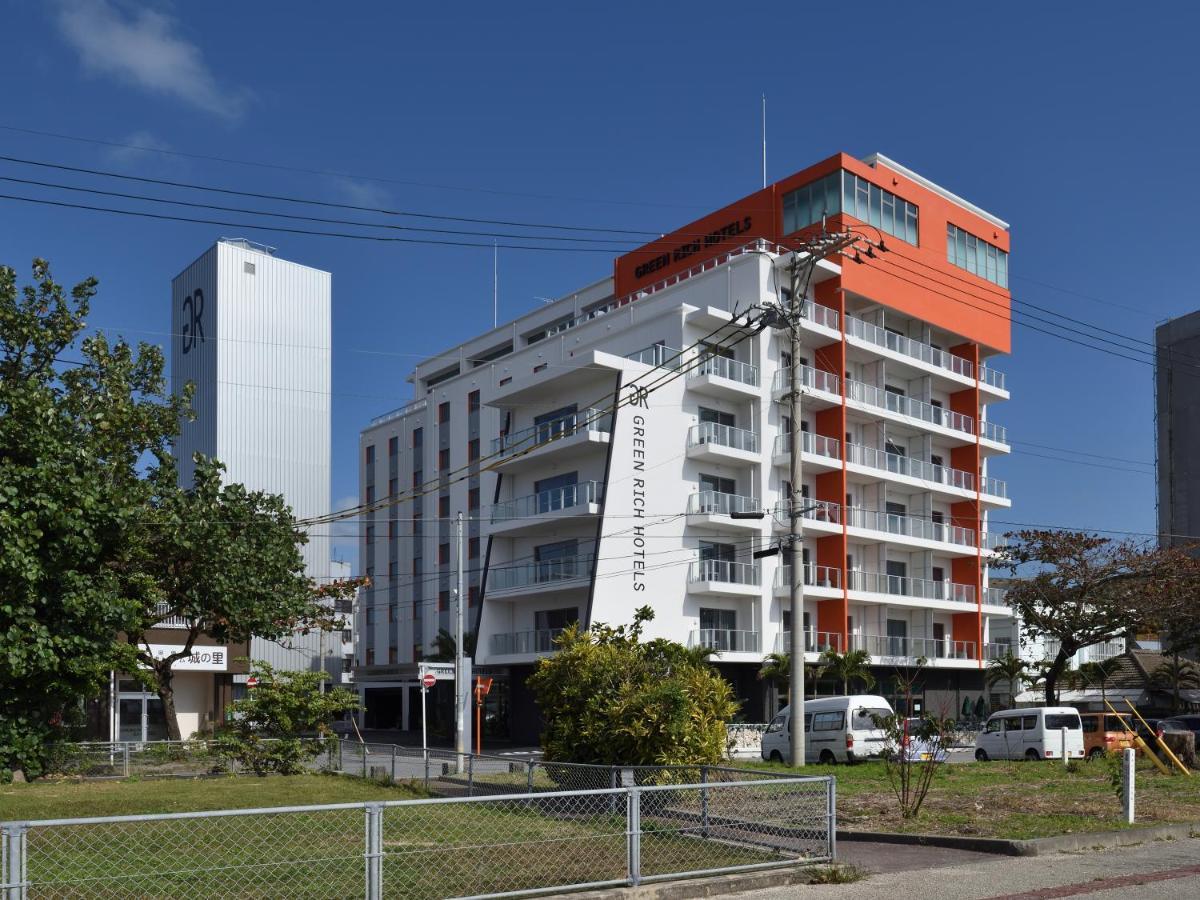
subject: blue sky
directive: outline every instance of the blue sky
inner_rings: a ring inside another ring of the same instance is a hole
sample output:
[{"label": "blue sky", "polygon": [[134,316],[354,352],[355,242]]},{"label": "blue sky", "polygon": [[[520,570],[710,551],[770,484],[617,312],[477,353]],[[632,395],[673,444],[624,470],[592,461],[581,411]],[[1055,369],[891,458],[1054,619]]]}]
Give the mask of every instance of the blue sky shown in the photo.
[{"label": "blue sky", "polygon": [[[759,187],[759,96],[769,95],[769,178],[777,179],[837,151],[886,154],[1012,223],[1015,297],[1150,342],[1155,321],[1199,308],[1194,235],[1200,192],[1189,168],[1197,142],[1195,35],[1200,18],[1193,4],[1091,5],[953,3],[753,6],[696,2],[678,9],[656,4],[416,4],[23,2],[1,0],[0,154],[260,191],[459,215],[666,231]],[[1012,357],[1002,361],[1014,399],[992,410],[1015,442],[1013,457],[993,466],[1016,500],[1005,521],[1144,531],[1154,526],[1152,369],[1018,327]],[[406,377],[416,359],[491,325],[491,250],[391,245],[244,231],[290,258],[334,272],[334,501],[345,504],[356,493],[356,434],[367,420],[412,396]],[[169,328],[169,279],[229,228],[121,218],[0,201],[0,259],[26,275],[33,255],[48,257],[64,283],[95,274],[102,284],[91,322],[111,333],[162,343]],[[611,272],[607,254],[501,251],[501,319]],[[353,176],[338,177],[168,155],[20,133],[12,127]],[[0,175],[39,178],[28,169],[0,162]],[[1061,461],[1072,454],[1031,444],[1098,454]],[[0,194],[36,192],[0,182]],[[341,540],[342,555],[354,559],[353,540]]]}]

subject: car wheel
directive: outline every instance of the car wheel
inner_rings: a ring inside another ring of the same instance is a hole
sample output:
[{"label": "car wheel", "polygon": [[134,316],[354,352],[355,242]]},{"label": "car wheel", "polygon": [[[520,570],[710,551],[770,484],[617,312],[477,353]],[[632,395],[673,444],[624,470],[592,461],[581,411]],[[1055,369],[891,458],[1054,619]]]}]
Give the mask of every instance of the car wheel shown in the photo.
[{"label": "car wheel", "polygon": [[1031,748],[1026,751],[1025,755],[1025,759],[1031,761],[1036,761],[1041,758],[1037,750],[1032,748]]},{"label": "car wheel", "polygon": [[781,754],[777,749],[771,752],[769,759],[772,762],[783,763],[783,758]]},{"label": "car wheel", "polygon": [[982,748],[978,748],[975,752],[975,757],[976,761],[982,762],[986,762],[989,758],[987,752]]},{"label": "car wheel", "polygon": [[820,752],[818,762],[823,765],[832,765],[836,764],[836,758],[830,750],[827,749]]},{"label": "car wheel", "polygon": [[1094,761],[1104,757],[1104,751],[1098,747],[1094,747],[1088,754],[1088,761]]}]

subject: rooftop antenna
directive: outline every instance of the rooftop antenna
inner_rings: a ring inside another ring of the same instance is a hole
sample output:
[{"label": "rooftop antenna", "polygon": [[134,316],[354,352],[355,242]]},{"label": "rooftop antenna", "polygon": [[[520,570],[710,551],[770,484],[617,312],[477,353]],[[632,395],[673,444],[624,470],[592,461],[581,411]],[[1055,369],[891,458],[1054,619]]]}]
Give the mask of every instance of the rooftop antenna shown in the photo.
[{"label": "rooftop antenna", "polygon": [[767,183],[767,154],[766,131],[766,98],[764,92],[762,98],[761,116],[762,134],[762,187],[766,189]]},{"label": "rooftop antenna", "polygon": [[498,327],[498,247],[497,240],[494,239],[493,248],[493,328]]}]

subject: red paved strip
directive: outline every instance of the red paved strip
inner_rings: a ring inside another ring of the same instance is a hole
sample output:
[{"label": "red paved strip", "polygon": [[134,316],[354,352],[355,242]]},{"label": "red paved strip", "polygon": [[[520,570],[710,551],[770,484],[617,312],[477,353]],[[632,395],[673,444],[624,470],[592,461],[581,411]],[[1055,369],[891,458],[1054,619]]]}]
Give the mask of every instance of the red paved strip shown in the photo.
[{"label": "red paved strip", "polygon": [[1033,890],[1014,894],[998,895],[987,900],[1047,900],[1081,895],[1118,888],[1200,875],[1200,864],[1163,870],[1097,879],[1091,881]]}]

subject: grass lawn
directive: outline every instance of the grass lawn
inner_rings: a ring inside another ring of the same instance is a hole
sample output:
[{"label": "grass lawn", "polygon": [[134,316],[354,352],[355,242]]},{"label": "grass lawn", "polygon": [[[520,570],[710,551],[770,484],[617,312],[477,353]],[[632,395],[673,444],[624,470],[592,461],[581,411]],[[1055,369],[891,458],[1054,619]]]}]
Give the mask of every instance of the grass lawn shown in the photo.
[{"label": "grass lawn", "polygon": [[[30,829],[27,836],[30,894],[66,897],[224,896],[239,897],[337,897],[362,895],[366,817],[362,808],[293,814],[271,814]],[[625,806],[610,810],[607,797],[563,801],[436,804],[386,808],[382,816],[383,874],[386,894],[430,898],[625,878],[627,861]],[[422,796],[419,787],[381,785],[342,776],[307,775],[294,777],[137,780],[93,782],[44,782],[0,787],[0,821],[412,799]],[[778,860],[780,855],[767,847],[698,839],[683,832],[690,825],[669,819],[646,822],[641,869],[645,875]]]},{"label": "grass lawn", "polygon": [[[991,762],[941,765],[918,818],[905,821],[900,815],[882,762],[830,767],[813,765],[805,767],[804,774],[830,774],[836,776],[838,825],[846,829],[1025,839],[1079,832],[1128,829],[1121,818],[1120,799],[1110,780],[1112,763],[1101,761],[1077,763],[1070,772],[1060,762]],[[1174,823],[1200,822],[1200,776],[1163,776],[1148,761],[1140,761],[1137,772],[1136,823],[1133,827]],[[781,764],[742,761],[738,766],[782,772],[794,772]]]}]

